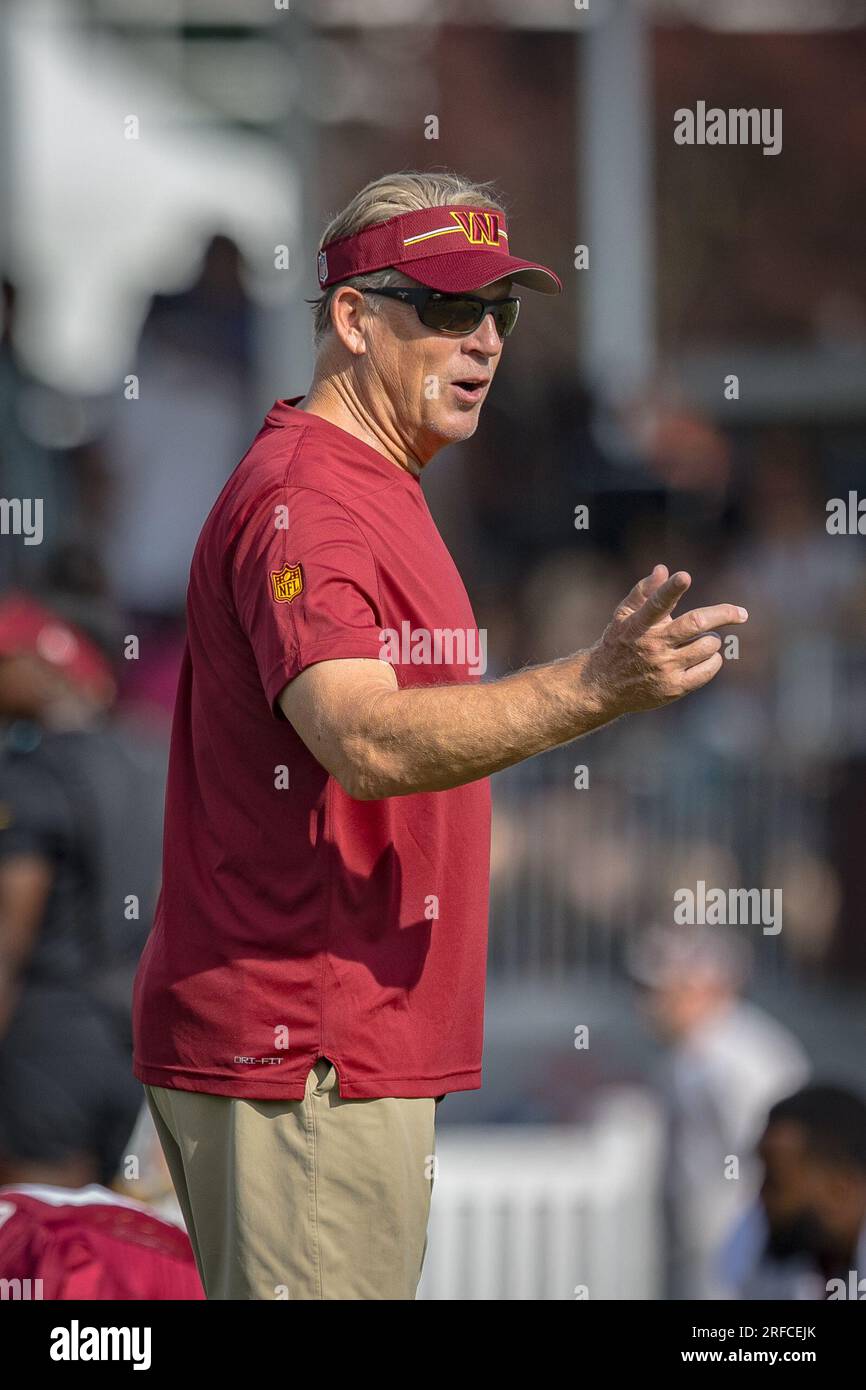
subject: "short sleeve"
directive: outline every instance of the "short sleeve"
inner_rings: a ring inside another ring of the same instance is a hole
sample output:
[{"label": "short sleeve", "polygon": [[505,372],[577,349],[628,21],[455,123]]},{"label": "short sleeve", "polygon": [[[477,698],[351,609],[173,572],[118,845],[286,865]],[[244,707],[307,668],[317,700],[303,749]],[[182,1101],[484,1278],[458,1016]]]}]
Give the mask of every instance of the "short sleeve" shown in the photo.
[{"label": "short sleeve", "polygon": [[382,621],[375,562],[363,532],[344,507],[322,492],[300,487],[283,487],[258,507],[242,527],[235,546],[232,569],[233,600],[238,619],[252,647],[262,685],[271,709],[281,690],[305,668],[326,659],[380,658]]}]

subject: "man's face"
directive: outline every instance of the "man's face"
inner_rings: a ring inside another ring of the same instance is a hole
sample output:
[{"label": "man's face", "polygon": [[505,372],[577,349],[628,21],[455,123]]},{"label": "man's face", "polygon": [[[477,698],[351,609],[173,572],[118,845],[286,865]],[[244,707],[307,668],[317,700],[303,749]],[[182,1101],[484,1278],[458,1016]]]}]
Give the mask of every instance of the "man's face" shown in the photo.
[{"label": "man's face", "polygon": [[38,719],[45,706],[62,695],[67,686],[60,672],[36,655],[26,651],[0,657],[0,716],[13,719]]},{"label": "man's face", "polygon": [[[367,316],[367,351],[359,368],[374,403],[386,407],[388,419],[412,454],[423,464],[442,447],[469,438],[477,428],[480,412],[501,357],[502,343],[491,315],[486,314],[477,328],[462,338],[450,336],[422,325],[414,307],[385,297],[379,299],[379,314]],[[511,280],[503,279],[471,293],[486,300],[504,299],[510,295]],[[480,385],[470,393],[458,387],[457,382],[479,381]]]},{"label": "man's face", "polygon": [[758,1153],[764,1165],[764,1177],[760,1196],[770,1230],[768,1252],[778,1258],[799,1255],[817,1256],[826,1251],[832,1242],[821,1218],[821,1196],[826,1178],[822,1167],[809,1152],[801,1126],[789,1121],[779,1121],[768,1126],[758,1147]]},{"label": "man's face", "polygon": [[654,1031],[667,1042],[677,1042],[687,1038],[710,1016],[733,1002],[733,994],[725,981],[712,972],[672,968],[652,987],[643,987],[638,990],[638,1003]]}]

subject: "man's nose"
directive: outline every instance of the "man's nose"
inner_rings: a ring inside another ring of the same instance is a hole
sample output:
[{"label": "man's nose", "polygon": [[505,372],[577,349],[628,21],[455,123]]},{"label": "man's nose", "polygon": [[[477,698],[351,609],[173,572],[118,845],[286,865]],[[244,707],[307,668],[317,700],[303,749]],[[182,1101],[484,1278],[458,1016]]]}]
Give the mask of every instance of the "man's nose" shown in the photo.
[{"label": "man's nose", "polygon": [[502,341],[491,313],[486,313],[478,326],[468,337],[466,341],[468,345],[488,355],[496,355],[501,349]]}]

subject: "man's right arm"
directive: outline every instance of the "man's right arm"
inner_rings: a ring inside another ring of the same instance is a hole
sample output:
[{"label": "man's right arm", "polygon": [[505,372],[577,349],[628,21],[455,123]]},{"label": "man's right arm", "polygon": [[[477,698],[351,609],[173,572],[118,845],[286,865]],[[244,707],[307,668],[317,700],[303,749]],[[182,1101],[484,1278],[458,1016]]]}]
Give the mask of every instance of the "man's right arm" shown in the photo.
[{"label": "man's right arm", "polygon": [[324,661],[310,666],[286,686],[278,698],[281,709],[315,757],[354,798],[365,800],[447,789],[482,778],[546,750],[571,741],[625,714],[666,704],[709,682],[722,666],[721,640],[712,627],[745,621],[745,611],[729,604],[694,610],[675,620],[670,613],[692,581],[681,571],[668,578],[665,567],[659,565],[622,602],[601,639],[592,648],[488,683],[398,688],[392,666],[370,658]]},{"label": "man's right arm", "polygon": [[13,1017],[20,993],[23,972],[38,937],[54,877],[53,865],[40,853],[20,853],[0,860],[0,1041],[6,1033]]}]

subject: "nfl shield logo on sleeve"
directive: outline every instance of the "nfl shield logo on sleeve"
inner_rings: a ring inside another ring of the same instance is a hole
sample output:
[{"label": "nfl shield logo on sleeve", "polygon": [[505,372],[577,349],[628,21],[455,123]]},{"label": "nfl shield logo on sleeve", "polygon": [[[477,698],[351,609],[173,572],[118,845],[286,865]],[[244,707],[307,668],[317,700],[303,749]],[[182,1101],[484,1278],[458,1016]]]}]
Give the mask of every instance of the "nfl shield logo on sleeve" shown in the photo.
[{"label": "nfl shield logo on sleeve", "polygon": [[320,283],[323,285],[328,276],[327,261],[326,252],[323,250],[318,252],[318,275]]},{"label": "nfl shield logo on sleeve", "polygon": [[270,571],[274,602],[290,602],[303,590],[303,576],[300,564],[293,565],[286,563],[281,571]]}]

